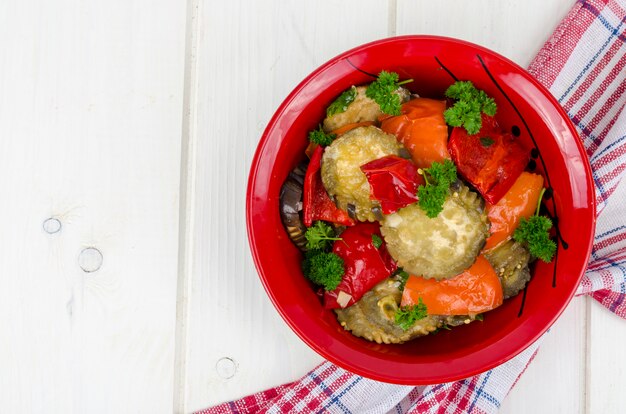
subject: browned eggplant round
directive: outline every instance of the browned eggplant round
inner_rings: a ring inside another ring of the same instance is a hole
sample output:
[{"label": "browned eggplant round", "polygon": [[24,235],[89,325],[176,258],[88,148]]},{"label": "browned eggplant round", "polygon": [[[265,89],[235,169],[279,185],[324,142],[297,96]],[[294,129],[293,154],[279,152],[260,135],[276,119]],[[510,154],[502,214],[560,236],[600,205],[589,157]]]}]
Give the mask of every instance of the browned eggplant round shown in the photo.
[{"label": "browned eggplant round", "polygon": [[402,291],[401,280],[396,276],[392,276],[378,284],[353,305],[344,309],[336,309],[337,318],[341,326],[356,336],[379,343],[394,344],[400,344],[417,337],[434,333],[441,329],[467,324],[475,320],[477,315],[450,316],[430,315],[417,321],[407,330],[402,329],[395,321],[395,315],[401,303]]},{"label": "browned eggplant round", "polygon": [[307,241],[305,235],[307,229],[303,222],[301,217],[303,193],[304,179],[308,165],[308,159],[298,164],[288,176],[281,188],[279,200],[280,200],[280,213],[282,222],[290,238],[295,244],[299,248],[304,251],[306,248]]},{"label": "browned eggplant round", "polygon": [[513,240],[508,240],[485,254],[486,257],[496,272],[502,285],[504,300],[516,295],[524,289],[531,277],[529,266],[530,258],[530,253],[524,246]]}]

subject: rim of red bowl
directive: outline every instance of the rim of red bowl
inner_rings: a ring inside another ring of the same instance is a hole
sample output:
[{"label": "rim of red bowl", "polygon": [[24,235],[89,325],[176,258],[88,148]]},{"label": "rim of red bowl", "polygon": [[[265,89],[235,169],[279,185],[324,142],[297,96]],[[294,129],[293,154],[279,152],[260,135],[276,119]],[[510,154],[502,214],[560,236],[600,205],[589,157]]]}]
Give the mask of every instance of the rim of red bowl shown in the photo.
[{"label": "rim of red bowl", "polygon": [[[250,168],[246,197],[246,221],[248,240],[256,269],[266,292],[280,315],[301,340],[323,357],[341,367],[359,375],[381,381],[407,385],[421,385],[459,380],[479,374],[502,364],[525,350],[550,328],[560,316],[571,301],[586,269],[581,269],[573,289],[546,326],[538,330],[536,334],[520,344],[514,352],[477,367],[458,370],[457,374],[438,376],[434,373],[428,380],[404,377],[398,377],[376,372],[347,363],[307,336],[300,326],[290,319],[280,302],[276,298],[264,275],[265,271],[260,262],[255,235],[253,231],[253,220],[251,207],[253,193],[261,156],[267,143],[269,136],[277,121],[304,87],[321,72],[338,61],[369,48],[399,41],[432,41],[453,43],[471,48],[494,57],[511,66],[541,91],[559,113],[566,124],[581,154],[584,154],[584,163],[585,177],[590,188],[595,188],[591,167],[581,140],[568,115],[549,91],[523,68],[509,59],[487,48],[467,41],[443,36],[427,35],[403,35],[372,41],[353,48],[334,57],[314,70],[297,85],[282,102],[268,123],[257,146]],[[595,230],[596,206],[594,202],[590,205],[592,218],[590,237],[583,249],[586,258],[590,258]]]}]

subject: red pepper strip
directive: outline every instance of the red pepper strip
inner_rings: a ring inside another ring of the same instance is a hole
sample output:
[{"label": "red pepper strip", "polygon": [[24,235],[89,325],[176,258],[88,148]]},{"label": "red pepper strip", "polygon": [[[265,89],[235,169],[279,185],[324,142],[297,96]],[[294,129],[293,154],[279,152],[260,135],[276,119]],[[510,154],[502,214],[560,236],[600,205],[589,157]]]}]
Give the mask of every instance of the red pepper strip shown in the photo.
[{"label": "red pepper strip", "polygon": [[479,133],[469,136],[464,128],[458,127],[453,129],[448,144],[448,149],[459,173],[478,190],[485,200],[492,204],[496,204],[500,199],[511,187],[528,164],[530,154],[512,134],[502,132],[495,123],[493,117],[482,115],[483,125]]},{"label": "red pepper strip", "polygon": [[419,200],[416,195],[418,186],[424,182],[422,177],[417,172],[417,166],[409,160],[393,155],[390,155],[382,158],[377,159],[365,164],[360,167],[367,178],[370,185],[370,199],[379,201],[383,214],[390,214]]},{"label": "red pepper strip", "polygon": [[421,300],[426,306],[429,315],[464,315],[480,313],[494,309],[503,303],[503,295],[501,283],[493,268],[484,256],[480,254],[472,266],[462,273],[452,278],[439,281],[411,275],[406,282],[402,297],[401,306],[416,305]]},{"label": "red pepper strip", "polygon": [[305,225],[309,227],[317,220],[322,220],[348,226],[354,225],[355,221],[349,217],[348,213],[338,208],[328,195],[324,187],[321,177],[321,160],[324,148],[322,146],[317,146],[310,160],[305,176],[303,192],[303,220]]},{"label": "red pepper strip", "polygon": [[342,240],[336,241],[333,246],[333,252],[343,259],[345,272],[342,280],[336,290],[324,293],[324,304],[327,309],[346,307],[352,305],[377,284],[386,278],[397,269],[397,265],[388,253],[385,242],[376,249],[372,238],[374,234],[382,239],[378,223],[360,223],[355,226],[346,229],[340,236]]}]

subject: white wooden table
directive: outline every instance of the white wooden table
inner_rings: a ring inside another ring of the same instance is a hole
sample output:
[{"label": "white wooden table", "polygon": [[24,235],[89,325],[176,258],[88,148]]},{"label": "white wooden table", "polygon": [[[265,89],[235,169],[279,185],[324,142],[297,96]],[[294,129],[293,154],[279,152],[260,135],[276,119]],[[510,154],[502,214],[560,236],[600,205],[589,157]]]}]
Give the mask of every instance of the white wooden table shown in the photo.
[{"label": "white wooden table", "polygon": [[[526,66],[572,4],[574,0],[461,0],[223,1],[56,1],[2,0],[0,10],[0,413],[185,413],[298,378],[322,360],[286,327],[265,295],[252,264],[245,233],[244,202],[248,169],[258,140],[274,109],[303,77],[331,57],[358,44],[397,34],[426,33],[460,37],[489,47]],[[549,334],[536,358],[504,404],[504,413],[620,413],[626,379],[626,324],[587,298],[576,298]]]}]

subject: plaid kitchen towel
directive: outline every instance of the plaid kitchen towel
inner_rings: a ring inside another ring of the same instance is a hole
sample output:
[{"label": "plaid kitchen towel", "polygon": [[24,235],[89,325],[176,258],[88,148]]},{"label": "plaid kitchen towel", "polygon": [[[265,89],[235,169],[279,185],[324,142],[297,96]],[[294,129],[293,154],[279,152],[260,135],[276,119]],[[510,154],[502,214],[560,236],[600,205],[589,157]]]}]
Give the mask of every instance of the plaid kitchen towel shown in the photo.
[{"label": "plaid kitchen towel", "polygon": [[[577,127],[590,160],[596,187],[597,227],[592,256],[586,273],[577,293],[590,295],[616,314],[626,318],[626,217],[623,213],[626,202],[626,180],[620,187],[619,182],[626,174],[626,94],[626,44],[626,0],[579,0],[561,23],[529,67],[530,73],[549,89],[565,109]],[[283,413],[287,412],[306,413],[496,413],[503,400],[533,358],[539,345],[538,341],[515,358],[496,368],[465,380],[429,386],[400,386],[373,381],[348,372],[328,362],[322,364],[300,380],[235,401],[201,411],[201,413]]]}]

